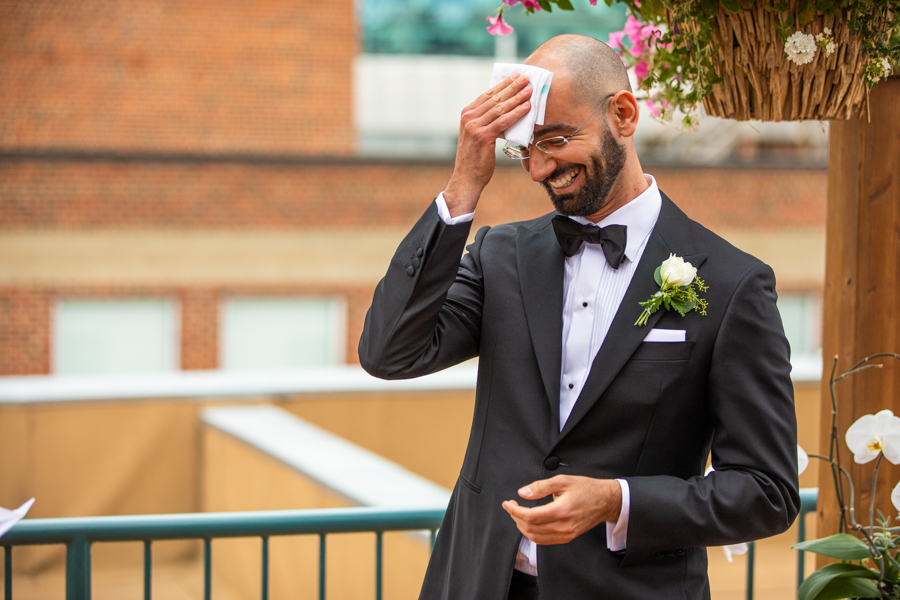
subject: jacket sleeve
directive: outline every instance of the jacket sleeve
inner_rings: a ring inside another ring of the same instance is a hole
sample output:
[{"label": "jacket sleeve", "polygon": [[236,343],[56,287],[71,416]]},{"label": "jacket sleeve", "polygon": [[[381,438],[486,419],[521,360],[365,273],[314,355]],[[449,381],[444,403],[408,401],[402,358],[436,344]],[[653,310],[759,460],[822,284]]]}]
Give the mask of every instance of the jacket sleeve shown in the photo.
[{"label": "jacket sleeve", "polygon": [[765,538],[782,532],[789,528],[799,512],[799,488],[797,467],[796,422],[788,345],[777,309],[774,274],[768,266],[760,264],[746,275],[737,287],[728,305],[713,347],[707,392],[707,404],[714,429],[711,447],[712,463],[716,470],[707,477],[696,476],[686,480],[670,476],[627,477],[631,493],[631,510],[627,545],[623,567],[689,547],[731,544]]},{"label": "jacket sleeve", "polygon": [[483,295],[483,285],[478,258],[480,247],[488,228],[480,230],[468,252],[460,261],[472,222],[446,226],[439,216],[433,202],[401,243],[391,261],[386,275],[377,285],[359,344],[359,356],[362,367],[373,376],[385,379],[400,379],[416,377],[446,368],[478,355]]}]

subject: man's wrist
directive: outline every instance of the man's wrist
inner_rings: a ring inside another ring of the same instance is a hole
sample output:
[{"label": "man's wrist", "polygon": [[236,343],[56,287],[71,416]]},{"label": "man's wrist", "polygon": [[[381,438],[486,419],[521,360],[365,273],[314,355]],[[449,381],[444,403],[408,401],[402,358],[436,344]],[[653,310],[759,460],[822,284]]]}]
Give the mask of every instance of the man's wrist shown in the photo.
[{"label": "man's wrist", "polygon": [[483,188],[475,187],[471,185],[461,184],[455,181],[452,177],[443,193],[444,199],[449,211],[451,217],[455,217],[474,212],[481,194]]},{"label": "man's wrist", "polygon": [[470,223],[474,217],[474,213],[468,213],[452,217],[449,211],[442,191],[435,199],[435,203],[439,217],[447,225],[454,225],[466,223]]},{"label": "man's wrist", "polygon": [[607,545],[608,549],[615,552],[619,552],[625,550],[627,546],[627,538],[628,526],[630,518],[630,489],[627,481],[623,479],[617,479],[612,482],[620,488],[621,505],[616,519],[607,521],[606,525]]},{"label": "man's wrist", "polygon": [[623,505],[623,493],[622,486],[618,480],[607,480],[609,487],[609,493],[607,505],[608,509],[608,517],[606,520],[610,522],[614,522],[618,520],[621,514]]}]

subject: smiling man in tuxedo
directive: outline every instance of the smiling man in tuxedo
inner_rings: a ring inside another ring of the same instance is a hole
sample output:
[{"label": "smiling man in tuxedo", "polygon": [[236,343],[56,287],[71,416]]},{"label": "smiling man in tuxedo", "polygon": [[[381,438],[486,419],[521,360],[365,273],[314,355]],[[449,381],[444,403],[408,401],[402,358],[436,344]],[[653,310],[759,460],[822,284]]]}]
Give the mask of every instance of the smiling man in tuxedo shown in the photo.
[{"label": "smiling man in tuxedo", "polygon": [[[408,378],[430,373],[476,356],[480,357],[474,417],[465,459],[434,549],[420,598],[431,600],[709,599],[706,547],[763,538],[787,530],[799,510],[795,422],[788,348],[777,309],[772,269],[687,218],[643,172],[633,142],[639,112],[621,61],[607,45],[584,36],[559,36],[542,45],[526,62],[554,72],[543,125],[535,126],[533,143],[508,150],[547,192],[556,211],[531,221],[482,228],[460,261],[478,200],[495,167],[495,139],[530,110],[531,89],[525,77],[514,75],[483,94],[463,111],[453,176],[400,245],[374,295],[359,347],[361,365],[378,378]],[[658,310],[643,327],[636,325],[644,301],[660,290],[653,272],[673,254],[692,264],[708,286],[706,313]],[[715,473],[702,475],[710,452]]]}]

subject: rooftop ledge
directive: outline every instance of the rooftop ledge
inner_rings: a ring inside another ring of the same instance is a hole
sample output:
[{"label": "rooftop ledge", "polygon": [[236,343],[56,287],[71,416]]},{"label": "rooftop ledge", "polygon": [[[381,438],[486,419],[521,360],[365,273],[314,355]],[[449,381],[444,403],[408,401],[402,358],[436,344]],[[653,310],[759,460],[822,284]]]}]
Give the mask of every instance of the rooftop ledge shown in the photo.
[{"label": "rooftop ledge", "polygon": [[[358,366],[338,366],[242,372],[214,370],[122,375],[45,375],[0,377],[0,404],[110,400],[179,398],[191,399],[322,393],[408,391],[474,390],[478,367],[473,363],[466,363],[434,374],[410,380],[384,381],[371,376]],[[821,381],[823,364],[820,353],[798,354],[792,360],[792,378],[795,383],[813,383]]]}]

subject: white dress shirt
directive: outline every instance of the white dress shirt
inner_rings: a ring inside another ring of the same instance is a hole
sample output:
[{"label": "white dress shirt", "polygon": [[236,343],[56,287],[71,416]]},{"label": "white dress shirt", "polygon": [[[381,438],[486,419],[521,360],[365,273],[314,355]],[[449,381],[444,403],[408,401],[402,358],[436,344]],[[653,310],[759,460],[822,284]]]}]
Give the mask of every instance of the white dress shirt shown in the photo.
[{"label": "white dress shirt", "polygon": [[[610,267],[600,244],[584,243],[578,253],[565,259],[561,373],[560,382],[559,428],[562,430],[587,379],[593,361],[604,340],[627,289],[661,210],[661,197],[654,177],[644,174],[649,186],[643,193],[596,224],[601,227],[615,224],[627,226],[625,259],[617,270]],[[613,551],[625,550],[630,512],[630,492],[626,480],[618,479],[622,493],[622,508],[617,522],[607,522],[607,547]],[[535,543],[523,537],[520,542],[515,568],[531,575],[537,575],[537,549]],[[475,213],[451,217],[442,192],[435,201],[439,215],[446,224],[451,225],[471,221]],[[570,217],[583,224],[595,224],[583,217]]]}]

